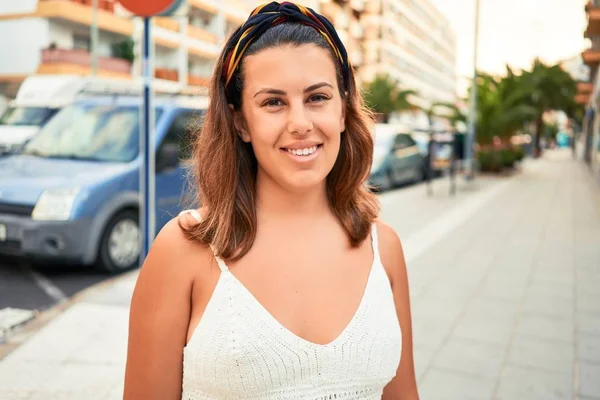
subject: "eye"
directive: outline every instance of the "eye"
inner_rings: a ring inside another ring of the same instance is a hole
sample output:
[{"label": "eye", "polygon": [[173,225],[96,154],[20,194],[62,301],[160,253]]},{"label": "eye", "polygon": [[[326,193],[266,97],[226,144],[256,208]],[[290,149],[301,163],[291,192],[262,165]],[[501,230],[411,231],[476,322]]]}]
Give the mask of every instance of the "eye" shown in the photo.
[{"label": "eye", "polygon": [[278,107],[283,105],[283,101],[280,99],[275,98],[271,98],[262,103],[262,106],[265,107]]},{"label": "eye", "polygon": [[326,95],[322,94],[316,94],[309,97],[309,102],[316,102],[318,103],[330,100],[330,97]]}]

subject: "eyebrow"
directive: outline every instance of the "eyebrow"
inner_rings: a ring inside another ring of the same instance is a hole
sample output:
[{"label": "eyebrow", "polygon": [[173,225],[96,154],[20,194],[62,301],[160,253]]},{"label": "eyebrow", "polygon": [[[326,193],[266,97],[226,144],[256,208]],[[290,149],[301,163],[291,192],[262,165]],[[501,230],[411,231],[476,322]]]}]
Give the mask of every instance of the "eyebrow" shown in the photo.
[{"label": "eyebrow", "polygon": [[[281,96],[286,95],[286,92],[282,90],[269,88],[264,88],[260,90],[252,97],[255,97],[259,95],[264,93],[268,94],[283,95]],[[329,87],[333,89],[333,85],[330,84],[326,82],[322,82],[315,84],[308,87],[304,90],[304,94],[318,89],[324,87]]]}]

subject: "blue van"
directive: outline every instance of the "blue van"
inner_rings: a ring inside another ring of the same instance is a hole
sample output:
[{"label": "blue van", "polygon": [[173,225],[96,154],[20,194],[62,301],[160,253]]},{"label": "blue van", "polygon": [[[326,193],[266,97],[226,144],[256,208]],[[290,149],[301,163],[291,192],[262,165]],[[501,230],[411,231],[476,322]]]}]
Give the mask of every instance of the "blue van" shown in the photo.
[{"label": "blue van", "polygon": [[[141,158],[139,150],[141,101],[139,97],[127,96],[97,96],[80,100],[60,110],[24,148],[20,153],[0,158],[0,255],[15,255],[42,261],[56,261],[87,265],[97,264],[103,270],[113,272],[128,270],[138,265],[141,245],[138,211],[140,206],[139,181]],[[208,100],[180,101],[173,97],[163,98],[157,97],[155,101],[156,177],[156,232],[182,208],[182,195],[187,192],[187,164],[191,151],[189,135],[200,122]]]}]

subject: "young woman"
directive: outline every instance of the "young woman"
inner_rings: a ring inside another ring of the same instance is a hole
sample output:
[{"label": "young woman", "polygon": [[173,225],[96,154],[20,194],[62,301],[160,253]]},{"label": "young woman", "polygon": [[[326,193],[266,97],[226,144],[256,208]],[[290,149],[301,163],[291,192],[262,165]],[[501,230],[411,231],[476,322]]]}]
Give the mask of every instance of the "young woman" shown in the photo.
[{"label": "young woman", "polygon": [[346,52],[330,22],[312,10],[295,4],[275,2],[256,8],[245,23],[231,36],[217,62],[210,89],[211,102],[195,144],[194,169],[202,209],[185,212],[167,224],[158,235],[142,268],[132,300],[124,399],[128,400],[275,399],[418,399],[412,355],[411,320],[406,268],[400,241],[393,229],[377,220],[378,203],[365,185],[372,159],[373,141],[369,128],[371,120],[360,98]]}]

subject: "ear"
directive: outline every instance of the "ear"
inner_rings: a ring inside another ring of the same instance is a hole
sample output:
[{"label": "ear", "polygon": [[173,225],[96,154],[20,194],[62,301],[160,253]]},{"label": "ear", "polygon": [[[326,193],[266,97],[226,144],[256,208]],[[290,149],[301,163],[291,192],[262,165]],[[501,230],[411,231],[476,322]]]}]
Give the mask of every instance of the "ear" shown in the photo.
[{"label": "ear", "polygon": [[238,135],[244,142],[249,143],[250,141],[250,136],[247,129],[244,121],[242,112],[234,109],[233,105],[230,104],[229,107],[233,116],[234,126]]}]

